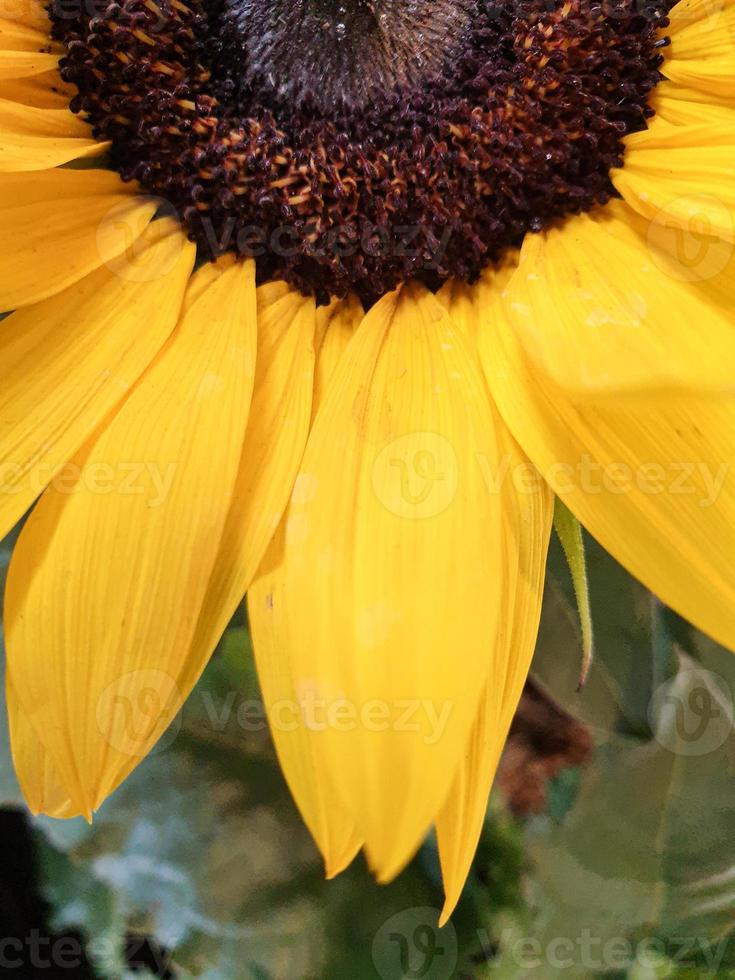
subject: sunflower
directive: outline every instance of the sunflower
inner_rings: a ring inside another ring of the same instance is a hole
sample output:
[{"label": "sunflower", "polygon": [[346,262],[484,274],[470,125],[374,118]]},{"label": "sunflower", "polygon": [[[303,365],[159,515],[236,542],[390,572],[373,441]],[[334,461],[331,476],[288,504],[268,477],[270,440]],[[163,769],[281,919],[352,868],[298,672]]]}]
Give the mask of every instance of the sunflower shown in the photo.
[{"label": "sunflower", "polygon": [[259,677],[286,780],[333,876],[362,849],[380,882],[394,878],[436,826],[449,915],[461,892],[485,816],[487,796],[535,646],[555,493],[601,544],[668,604],[726,646],[735,640],[735,352],[732,305],[735,288],[735,4],[730,0],[493,0],[105,0],[3,1],[0,22],[0,309],[11,311],[0,332],[0,537],[30,511],[15,546],[6,589],[7,695],[15,765],[30,809],[59,817],[90,816],[151,749],[189,694],[246,592]]}]

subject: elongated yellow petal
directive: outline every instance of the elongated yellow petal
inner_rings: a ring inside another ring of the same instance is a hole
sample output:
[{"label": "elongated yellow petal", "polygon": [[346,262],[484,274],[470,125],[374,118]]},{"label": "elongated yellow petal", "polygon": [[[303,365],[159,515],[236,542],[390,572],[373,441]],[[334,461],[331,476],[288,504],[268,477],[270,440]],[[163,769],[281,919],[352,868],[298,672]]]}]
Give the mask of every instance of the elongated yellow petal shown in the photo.
[{"label": "elongated yellow petal", "polygon": [[[706,57],[712,51],[713,57],[728,50],[727,35],[732,32],[735,7],[733,0],[679,0],[669,11],[669,25],[666,31],[667,35],[682,43],[685,56]],[[692,47],[703,31],[709,32],[711,45],[710,50],[702,43],[697,48]]]},{"label": "elongated yellow petal", "polygon": [[0,80],[0,103],[7,101],[18,103],[39,109],[46,109],[59,110],[67,108],[74,93],[73,89],[61,80],[57,70],[50,72],[18,79]]},{"label": "elongated yellow petal", "polygon": [[661,216],[687,229],[706,218],[708,234],[735,244],[735,186],[732,177],[735,158],[735,127],[729,124],[682,127],[654,121],[649,130],[634,134],[626,140],[625,167],[610,174],[614,185],[629,205],[649,220],[661,220]]},{"label": "elongated yellow petal", "polygon": [[322,307],[317,310],[317,323],[315,344],[318,354],[316,361],[313,412],[314,416],[324,399],[328,385],[333,377],[337,366],[364,316],[364,311],[361,303],[356,297],[352,296],[344,300],[334,302],[328,307]]},{"label": "elongated yellow petal", "polygon": [[227,624],[250,586],[287,505],[307,438],[313,392],[315,311],[314,301],[292,291],[272,301],[275,292],[258,290],[258,340],[256,373],[250,418],[243,445],[233,497],[221,546],[193,641],[196,657],[206,658],[214,649]]},{"label": "elongated yellow petal", "polygon": [[437,298],[448,312],[453,322],[463,333],[466,338],[473,346],[477,345],[479,326],[479,313],[475,299],[474,290],[459,280],[448,280],[437,293]]},{"label": "elongated yellow petal", "polygon": [[518,269],[506,289],[508,316],[529,357],[552,380],[583,395],[670,385],[732,389],[735,378],[735,328],[729,299],[711,290],[704,296],[682,276],[678,279],[672,275],[672,267],[657,256],[658,229],[639,229],[637,215],[620,202],[611,202],[606,208],[570,220],[543,233],[526,236]]},{"label": "elongated yellow petal", "polygon": [[667,77],[672,81],[683,86],[699,88],[703,91],[711,91],[714,95],[731,100],[735,97],[735,66],[732,55],[726,61],[714,59],[710,62],[703,59],[695,59],[688,61],[680,58],[667,62],[665,68]]},{"label": "elongated yellow petal", "polygon": [[134,186],[124,184],[118,176],[107,171],[54,169],[43,173],[6,175],[0,183],[0,310],[10,310],[36,303],[61,291],[103,265],[112,263],[116,257],[127,254],[131,265],[136,261],[136,244],[158,208],[155,201],[137,194]]},{"label": "elongated yellow petal", "polygon": [[[353,822],[343,808],[327,775],[318,765],[318,754],[313,743],[316,734],[305,725],[298,706],[298,694],[290,656],[300,625],[287,605],[284,590],[283,550],[285,525],[282,524],[268,550],[259,572],[248,593],[248,608],[259,677],[274,742],[283,771],[297,805],[324,858],[328,878],[336,875],[350,863],[362,844]],[[347,300],[322,309],[319,314],[317,328],[318,355],[315,376],[314,409],[322,402],[328,384],[362,316],[362,312],[356,300]]]},{"label": "elongated yellow petal", "polygon": [[66,109],[51,109],[19,104],[5,99],[0,99],[0,172],[4,173],[46,170],[79,159],[103,155],[110,145],[91,138],[91,128],[81,119]]},{"label": "elongated yellow petal", "polygon": [[0,369],[4,381],[0,393],[0,539],[7,533],[120,401],[158,353],[176,324],[185,285],[194,261],[194,248],[173,223],[167,223],[168,235],[144,236],[138,258],[139,267],[149,270],[145,281],[129,281],[105,267],[54,298],[16,313],[4,321],[0,335]]},{"label": "elongated yellow petal", "polygon": [[649,103],[655,111],[658,118],[671,124],[683,126],[700,126],[704,124],[717,127],[735,127],[735,109],[731,98],[723,97],[717,98],[713,94],[691,89],[667,80],[662,80],[650,96]]},{"label": "elongated yellow petal", "polygon": [[264,309],[270,306],[290,293],[292,289],[285,281],[272,281],[259,286],[258,291],[258,303],[259,307]]},{"label": "elongated yellow petal", "polygon": [[[490,669],[477,716],[451,790],[437,820],[437,832],[446,898],[441,923],[445,924],[455,907],[470,869],[485,818],[489,794],[502,751],[530,666],[536,641],[544,585],[546,558],[553,514],[553,497],[548,487],[501,421],[498,426],[503,454],[496,490],[501,498],[503,510],[502,528],[503,572],[492,586],[499,594],[500,616],[493,647],[488,653]],[[495,317],[501,291],[508,277],[504,272],[496,276],[489,274],[474,287],[456,287],[449,305],[449,314],[474,323],[484,370],[491,373],[495,367],[486,345],[487,334],[495,328]]]},{"label": "elongated yellow petal", "polygon": [[497,404],[516,439],[565,503],[601,544],[667,604],[726,646],[735,646],[735,581],[732,566],[735,549],[735,401],[730,397],[690,390],[664,390],[636,395],[624,395],[596,405],[576,399],[574,394],[555,385],[532,368],[509,325],[499,322],[486,341],[494,369],[488,376]]},{"label": "elongated yellow petal", "polygon": [[490,679],[485,684],[483,699],[453,786],[437,821],[437,832],[445,891],[445,902],[441,924],[446,922],[457,904],[470,869],[485,818],[490,790],[500,758],[530,667],[536,643],[544,585],[545,568],[553,508],[551,493],[540,477],[534,478],[531,464],[508,433],[503,437],[512,473],[524,474],[528,486],[520,492],[512,485],[505,488],[506,517],[503,527],[504,565],[499,587],[502,595],[500,622],[491,659]]},{"label": "elongated yellow petal", "polygon": [[197,273],[189,282],[184,299],[182,315],[190,310],[210,287],[220,279],[223,273],[239,261],[234,253],[226,253],[215,262],[206,262],[197,269]]},{"label": "elongated yellow petal", "polygon": [[2,5],[0,5],[0,64],[7,53],[12,51],[37,52],[42,50],[51,51],[57,54],[62,53],[63,47],[50,39],[48,30],[24,24],[16,20],[4,17],[2,13]]},{"label": "elongated yellow petal", "polygon": [[46,73],[52,71],[58,67],[58,56],[48,52],[0,51],[0,80],[13,80]]},{"label": "elongated yellow petal", "polygon": [[478,364],[436,298],[414,286],[384,298],[366,316],[337,367],[316,418],[286,519],[282,606],[298,628],[286,655],[304,725],[312,729],[316,769],[331,782],[365,841],[369,862],[382,880],[390,879],[409,860],[442,805],[474,717],[487,670],[498,610],[491,584],[500,575],[500,500],[486,487],[483,470],[497,466],[497,432]]},{"label": "elongated yellow petal", "polygon": [[[701,303],[718,320],[723,316],[731,323],[735,323],[731,302],[735,291],[735,245],[713,234],[706,203],[699,215],[693,216],[690,225],[684,228],[678,220],[671,220],[666,209],[653,220],[646,219],[622,202],[612,202],[608,207],[624,215],[628,233],[642,246],[643,242],[652,263],[668,282],[683,284],[690,290],[690,296],[701,310]],[[699,378],[692,377],[692,385],[703,389],[718,388],[727,391],[731,386],[715,384],[717,378],[708,381],[704,362],[699,358],[696,363],[700,370]],[[672,317],[672,325],[681,328],[681,319]]]},{"label": "elongated yellow petal", "polygon": [[126,199],[141,195],[138,186],[133,183],[126,183],[113,171],[105,169],[90,169],[58,168],[38,173],[25,173],[5,174],[0,182],[0,209],[3,213],[14,208],[37,204],[44,205],[50,212],[56,204],[74,201],[77,208],[82,207],[80,202],[101,197],[120,197]]},{"label": "elongated yellow petal", "polygon": [[334,877],[349,865],[363,844],[352,818],[343,806],[329,776],[320,765],[318,753],[314,751],[313,741],[317,736],[304,722],[301,712],[298,691],[289,654],[299,634],[300,624],[284,599],[282,554],[284,533],[280,527],[264,559],[262,570],[248,592],[248,607],[259,678],[272,736],[282,770],[304,821],[323,856],[327,877]]},{"label": "elongated yellow petal", "polygon": [[32,812],[36,815],[42,813],[57,818],[71,818],[82,814],[75,808],[59,780],[49,755],[38,738],[34,729],[25,715],[11,681],[6,676],[6,703],[14,767],[24,796]]},{"label": "elongated yellow petal", "polygon": [[689,26],[701,22],[711,22],[733,6],[733,0],[679,0],[672,7],[668,15],[670,23],[666,33],[676,33]]},{"label": "elongated yellow petal", "polygon": [[692,2],[685,0],[673,8],[670,15],[670,26],[667,31],[671,39],[671,46],[665,50],[666,60],[662,68],[663,73],[676,84],[697,88],[706,93],[732,100],[735,95],[735,5],[731,0],[699,0]]},{"label": "elongated yellow petal", "polygon": [[7,21],[47,35],[50,28],[50,22],[46,8],[47,4],[42,0],[0,0],[0,17],[3,21]]},{"label": "elongated yellow petal", "polygon": [[6,629],[9,675],[24,713],[33,726],[74,806],[89,815],[155,743],[195,682],[205,663],[190,659],[191,641],[225,524],[247,421],[254,366],[256,320],[253,267],[232,264],[186,313],[174,335],[103,432],[77,457],[78,477],[64,492],[51,488],[32,513],[19,538],[9,569],[6,600]]}]

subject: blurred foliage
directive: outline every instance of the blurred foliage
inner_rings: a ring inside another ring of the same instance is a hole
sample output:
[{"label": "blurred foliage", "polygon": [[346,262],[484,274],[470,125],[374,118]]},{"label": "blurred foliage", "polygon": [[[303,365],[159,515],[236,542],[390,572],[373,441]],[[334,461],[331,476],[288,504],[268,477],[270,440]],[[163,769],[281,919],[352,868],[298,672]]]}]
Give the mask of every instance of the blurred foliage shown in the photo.
[{"label": "blurred foliage", "polygon": [[[578,617],[569,573],[557,543],[552,549],[542,627],[534,667],[534,678],[563,708],[591,728],[596,747],[592,765],[562,772],[550,788],[546,812],[519,823],[495,793],[468,888],[448,929],[435,929],[442,895],[436,848],[430,840],[399,880],[387,887],[375,886],[360,859],[336,881],[326,882],[319,859],[284,785],[262,715],[246,623],[234,621],[202,679],[166,737],[89,824],[34,820],[45,893],[54,908],[54,929],[80,928],[88,938],[87,952],[103,980],[146,980],[154,975],[212,980],[512,980],[569,978],[573,980],[698,980],[735,977],[735,765],[732,717],[735,659],[665,609],[593,543],[586,542],[596,655],[585,690],[577,692],[581,653]],[[12,806],[19,801],[3,722],[0,726],[0,800]],[[150,938],[149,971],[130,968],[131,936]],[[10,542],[5,542],[0,559],[6,563]]]},{"label": "blurred foliage", "polygon": [[[735,756],[732,693],[735,689],[735,659],[667,610],[598,548],[591,544],[589,562],[597,656],[584,692],[575,694],[574,621],[570,616],[568,588],[559,587],[553,555],[544,619],[533,672],[559,700],[592,728],[597,745],[594,765],[583,771],[574,805],[560,822],[548,816],[526,826],[527,854],[534,867],[531,902],[538,911],[532,933],[545,947],[559,937],[583,940],[588,932],[593,947],[586,957],[577,948],[574,962],[557,969],[548,964],[543,978],[595,976],[589,965],[605,961],[599,972],[608,977],[729,977],[735,962]],[[614,958],[625,960],[628,946],[645,962],[615,969]]]}]

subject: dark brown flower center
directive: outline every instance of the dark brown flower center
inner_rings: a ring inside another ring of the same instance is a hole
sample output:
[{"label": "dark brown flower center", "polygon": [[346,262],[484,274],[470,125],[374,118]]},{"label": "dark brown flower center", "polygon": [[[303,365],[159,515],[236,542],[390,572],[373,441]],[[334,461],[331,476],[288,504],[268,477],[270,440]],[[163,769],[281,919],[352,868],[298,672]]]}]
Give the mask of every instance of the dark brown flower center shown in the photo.
[{"label": "dark brown flower center", "polygon": [[655,0],[643,11],[636,0],[327,0],[119,0],[69,15],[68,5],[52,11],[54,34],[68,45],[61,73],[80,90],[71,107],[87,115],[98,137],[111,140],[111,163],[120,173],[171,203],[206,258],[231,250],[256,257],[260,279],[281,277],[322,300],[354,290],[369,302],[406,279],[419,278],[433,286],[450,276],[471,280],[528,232],[608,200],[613,192],[608,171],[622,162],[622,137],[646,124],[648,95],[658,81],[666,0]]},{"label": "dark brown flower center", "polygon": [[443,72],[452,54],[462,47],[471,30],[477,4],[471,0],[322,0],[228,0],[226,5],[230,19],[238,26],[244,50],[242,62],[244,78],[269,102],[310,104],[329,116],[342,101],[356,111],[387,92],[421,87],[426,78]]}]

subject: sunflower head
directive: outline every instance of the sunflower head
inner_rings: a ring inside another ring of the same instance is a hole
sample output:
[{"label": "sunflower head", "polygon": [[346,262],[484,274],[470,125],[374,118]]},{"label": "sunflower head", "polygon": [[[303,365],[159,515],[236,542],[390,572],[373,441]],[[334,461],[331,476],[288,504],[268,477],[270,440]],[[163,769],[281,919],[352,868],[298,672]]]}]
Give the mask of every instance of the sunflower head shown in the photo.
[{"label": "sunflower head", "polygon": [[90,118],[98,138],[110,140],[114,168],[175,207],[205,257],[231,250],[257,259],[259,279],[282,278],[323,301],[353,290],[370,302],[413,277],[435,285],[449,278],[471,280],[528,232],[608,200],[613,191],[608,172],[622,161],[622,137],[644,125],[648,95],[659,79],[659,32],[665,13],[663,0],[641,12],[635,0],[498,0],[354,0],[342,3],[331,0],[191,0],[124,0],[72,16],[54,11],[55,35],[68,47],[61,74],[79,90],[72,107]]},{"label": "sunflower head", "polygon": [[[733,383],[735,0],[662,0],[645,9],[634,0],[373,0],[127,0],[44,9],[42,0],[0,0],[0,310],[11,310],[0,335],[0,538],[28,513],[9,568],[4,615],[11,739],[24,794],[34,810],[59,816],[90,815],[151,749],[193,687],[246,592],[259,679],[285,777],[333,875],[362,847],[379,881],[394,878],[435,825],[450,912],[458,898],[483,824],[490,785],[531,662],[540,614],[554,491],[599,542],[669,605],[727,645],[735,635],[735,457]],[[141,706],[131,740],[126,709]]]}]

